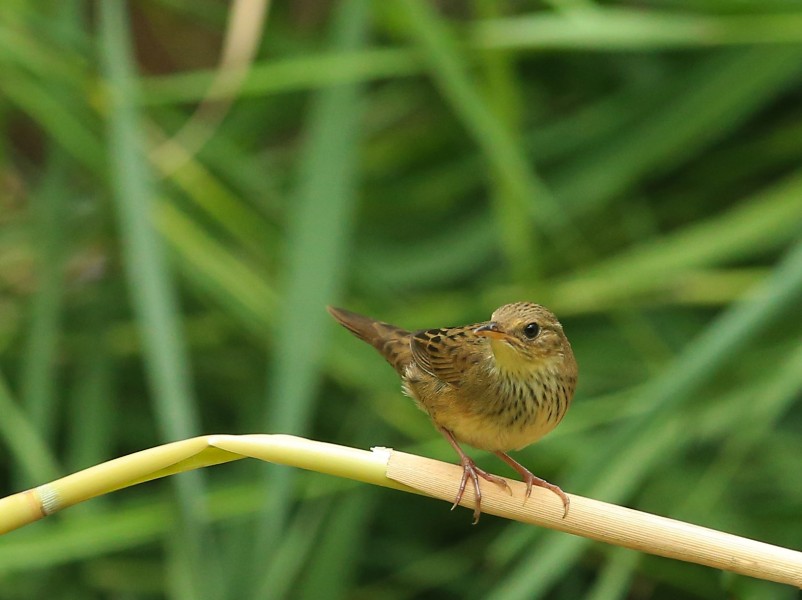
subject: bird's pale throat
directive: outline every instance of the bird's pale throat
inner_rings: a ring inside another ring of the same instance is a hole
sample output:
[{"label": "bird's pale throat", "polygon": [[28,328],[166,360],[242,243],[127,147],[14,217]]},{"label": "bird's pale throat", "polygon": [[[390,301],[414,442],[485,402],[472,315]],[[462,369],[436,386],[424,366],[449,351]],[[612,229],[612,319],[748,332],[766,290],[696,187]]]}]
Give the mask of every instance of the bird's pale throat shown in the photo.
[{"label": "bird's pale throat", "polygon": [[494,357],[497,370],[513,376],[526,376],[540,370],[544,367],[543,361],[527,354],[521,349],[515,347],[509,342],[505,340],[495,339],[491,339],[491,347]]}]

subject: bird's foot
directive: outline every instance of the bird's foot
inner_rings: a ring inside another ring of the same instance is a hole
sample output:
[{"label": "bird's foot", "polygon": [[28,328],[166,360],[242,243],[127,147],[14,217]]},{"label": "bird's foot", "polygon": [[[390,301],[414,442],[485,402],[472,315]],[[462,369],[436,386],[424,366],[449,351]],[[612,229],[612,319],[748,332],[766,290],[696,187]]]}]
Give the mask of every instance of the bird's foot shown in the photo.
[{"label": "bird's foot", "polygon": [[525,483],[527,487],[526,494],[526,498],[530,497],[533,485],[547,489],[559,496],[563,503],[564,509],[563,518],[567,517],[570,505],[570,499],[562,490],[559,486],[550,483],[545,480],[534,475],[527,470],[526,474],[522,474]]},{"label": "bird's foot", "polygon": [[481,502],[482,496],[480,488],[479,477],[498,485],[512,495],[512,490],[505,479],[491,474],[478,467],[471,458],[463,454],[461,457],[461,462],[463,469],[463,474],[455,501],[452,507],[452,510],[458,506],[462,499],[467,483],[469,477],[472,481],[474,486],[475,498],[474,519],[473,524],[477,524],[479,520],[481,512]]},{"label": "bird's foot", "polygon": [[561,488],[543,479],[536,476],[523,466],[505,453],[497,452],[498,456],[517,471],[521,475],[526,486],[526,498],[530,497],[533,486],[541,487],[549,490],[556,494],[562,500],[564,508],[564,513],[563,518],[567,517],[570,505],[570,498],[563,492]]}]

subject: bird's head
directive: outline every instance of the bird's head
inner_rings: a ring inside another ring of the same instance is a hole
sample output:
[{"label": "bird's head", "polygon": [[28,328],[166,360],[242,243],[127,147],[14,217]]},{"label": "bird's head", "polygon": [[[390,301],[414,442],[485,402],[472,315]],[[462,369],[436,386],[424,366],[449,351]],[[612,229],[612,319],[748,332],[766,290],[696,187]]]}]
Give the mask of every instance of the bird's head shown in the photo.
[{"label": "bird's head", "polygon": [[537,370],[545,368],[575,365],[571,347],[556,316],[550,311],[541,305],[525,302],[518,302],[500,307],[493,313],[489,322],[482,324],[473,330],[475,334],[489,339],[491,348],[498,367],[512,372]]}]

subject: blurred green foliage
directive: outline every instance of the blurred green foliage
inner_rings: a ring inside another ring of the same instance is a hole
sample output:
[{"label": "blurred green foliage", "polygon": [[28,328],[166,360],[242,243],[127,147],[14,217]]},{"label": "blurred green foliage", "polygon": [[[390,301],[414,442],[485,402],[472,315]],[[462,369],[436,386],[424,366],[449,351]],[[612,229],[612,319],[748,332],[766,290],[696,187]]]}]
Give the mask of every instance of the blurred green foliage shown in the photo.
[{"label": "blurred green foliage", "polygon": [[[454,461],[451,450],[400,390],[395,376],[377,354],[331,322],[323,307],[332,302],[414,329],[484,320],[501,303],[525,299],[543,303],[560,315],[580,363],[580,389],[565,422],[544,441],[516,455],[535,472],[571,491],[798,549],[802,538],[802,160],[802,8],[797,1],[583,0],[432,2],[414,0],[273,3],[251,69],[216,122],[202,110],[190,126],[207,128],[197,148],[181,149],[181,131],[211,88],[229,18],[248,2],[8,0],[0,9],[0,475],[4,495],[129,452],[199,433],[286,432],[358,447],[389,446]],[[115,493],[0,539],[1,598],[594,598],[795,598],[794,590],[486,517],[473,528],[469,512],[417,497],[261,464],[237,463]],[[504,465],[476,454],[486,467],[507,475]]]}]

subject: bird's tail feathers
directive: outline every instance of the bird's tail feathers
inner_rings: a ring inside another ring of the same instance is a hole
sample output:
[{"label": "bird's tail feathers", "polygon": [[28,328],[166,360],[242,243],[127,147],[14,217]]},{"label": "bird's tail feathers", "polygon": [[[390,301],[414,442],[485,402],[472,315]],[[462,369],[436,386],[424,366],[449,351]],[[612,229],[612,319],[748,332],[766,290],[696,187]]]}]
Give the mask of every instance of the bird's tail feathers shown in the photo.
[{"label": "bird's tail feathers", "polygon": [[401,328],[340,308],[328,306],[327,310],[339,323],[357,337],[370,344],[401,374],[411,359],[411,352],[409,344],[410,332]]}]

